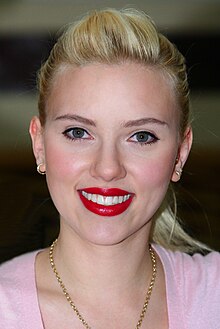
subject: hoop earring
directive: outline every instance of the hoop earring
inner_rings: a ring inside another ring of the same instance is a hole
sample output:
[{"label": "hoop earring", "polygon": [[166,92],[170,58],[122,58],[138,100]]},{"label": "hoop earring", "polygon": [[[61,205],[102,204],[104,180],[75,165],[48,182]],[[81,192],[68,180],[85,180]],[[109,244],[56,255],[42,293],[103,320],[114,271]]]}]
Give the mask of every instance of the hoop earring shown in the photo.
[{"label": "hoop earring", "polygon": [[42,175],[45,175],[46,174],[46,170],[44,171],[43,171],[39,168],[43,165],[45,164],[43,163],[39,163],[41,164],[37,165],[37,172]]}]

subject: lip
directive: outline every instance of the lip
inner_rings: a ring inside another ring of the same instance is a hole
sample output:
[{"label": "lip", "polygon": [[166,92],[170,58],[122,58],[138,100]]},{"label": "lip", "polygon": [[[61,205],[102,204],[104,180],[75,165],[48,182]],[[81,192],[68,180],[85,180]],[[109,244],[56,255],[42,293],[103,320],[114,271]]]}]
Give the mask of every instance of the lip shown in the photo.
[{"label": "lip", "polygon": [[85,188],[78,191],[82,191],[82,190],[88,193],[97,194],[99,194],[105,196],[123,196],[128,194],[132,194],[131,192],[124,190],[116,188],[105,188],[92,187],[88,188]]},{"label": "lip", "polygon": [[[98,215],[103,216],[115,216],[120,214],[127,210],[131,203],[133,199],[134,193],[120,189],[116,188],[107,188],[89,187],[91,188],[87,188],[78,190],[79,196],[82,202],[86,209]],[[87,193],[100,195],[104,197],[114,197],[112,196],[123,197],[129,194],[129,199],[120,203],[112,205],[107,205],[99,204],[87,199],[82,193],[83,191]]]}]

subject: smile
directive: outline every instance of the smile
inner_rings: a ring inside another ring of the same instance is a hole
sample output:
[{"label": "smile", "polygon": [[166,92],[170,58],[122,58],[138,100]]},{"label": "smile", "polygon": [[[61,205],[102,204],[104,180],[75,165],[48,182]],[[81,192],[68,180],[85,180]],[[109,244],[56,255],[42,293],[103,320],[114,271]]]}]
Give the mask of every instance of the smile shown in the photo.
[{"label": "smile", "polygon": [[120,189],[112,188],[110,189],[93,187],[95,188],[87,188],[82,190],[78,190],[79,195],[82,202],[86,209],[92,212],[101,216],[115,216],[120,214],[124,212],[130,205],[132,201],[134,194]]},{"label": "smile", "polygon": [[82,191],[82,195],[88,200],[101,205],[110,206],[123,203],[124,202],[128,200],[131,196],[132,195],[128,194],[124,196],[106,196],[108,197],[98,194],[94,194],[88,193],[84,191]]}]

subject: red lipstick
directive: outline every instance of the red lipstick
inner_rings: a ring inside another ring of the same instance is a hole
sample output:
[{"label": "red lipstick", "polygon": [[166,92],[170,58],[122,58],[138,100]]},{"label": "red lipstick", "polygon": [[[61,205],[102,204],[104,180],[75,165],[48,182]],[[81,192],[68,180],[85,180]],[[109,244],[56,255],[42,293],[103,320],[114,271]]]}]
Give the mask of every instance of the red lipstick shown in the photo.
[{"label": "red lipstick", "polygon": [[104,188],[92,187],[90,188],[86,188],[78,191],[81,200],[86,209],[98,215],[103,216],[115,216],[120,214],[124,212],[128,208],[132,201],[134,194],[130,192],[121,189],[115,188]]}]

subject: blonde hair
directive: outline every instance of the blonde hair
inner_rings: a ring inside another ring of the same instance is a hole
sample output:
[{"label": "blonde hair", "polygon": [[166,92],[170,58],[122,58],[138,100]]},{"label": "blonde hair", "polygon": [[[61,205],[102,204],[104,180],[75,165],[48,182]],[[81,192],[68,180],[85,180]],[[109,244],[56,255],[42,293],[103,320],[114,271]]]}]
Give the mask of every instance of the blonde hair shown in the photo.
[{"label": "blonde hair", "polygon": [[[42,125],[44,125],[46,120],[46,105],[54,79],[61,68],[69,65],[76,66],[81,66],[93,63],[114,64],[119,64],[125,62],[135,62],[145,66],[150,66],[160,70],[169,77],[175,93],[180,113],[180,138],[184,138],[185,131],[189,124],[189,94],[185,61],[184,57],[170,41],[165,36],[158,32],[154,24],[149,16],[142,12],[132,9],[114,10],[116,9],[106,9],[89,13],[80,20],[68,26],[53,48],[48,59],[42,66],[38,76],[39,102],[39,114]],[[169,249],[191,252],[200,251],[206,247],[186,234],[176,219],[176,214],[171,208],[168,196],[154,217],[154,223],[151,235],[151,242],[155,242]],[[176,206],[176,202],[174,202],[174,209]]]}]

